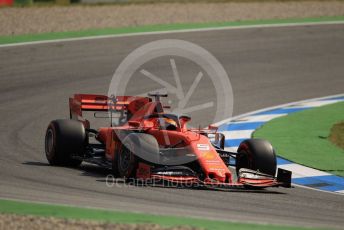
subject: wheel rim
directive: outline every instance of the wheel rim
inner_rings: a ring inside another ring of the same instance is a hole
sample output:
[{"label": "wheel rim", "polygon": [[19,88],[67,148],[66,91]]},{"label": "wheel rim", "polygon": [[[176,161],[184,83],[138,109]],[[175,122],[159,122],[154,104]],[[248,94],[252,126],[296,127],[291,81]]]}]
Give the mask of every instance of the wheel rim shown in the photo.
[{"label": "wheel rim", "polygon": [[45,149],[47,156],[50,156],[53,150],[54,146],[54,134],[52,130],[53,129],[49,129],[47,132],[45,142]]}]

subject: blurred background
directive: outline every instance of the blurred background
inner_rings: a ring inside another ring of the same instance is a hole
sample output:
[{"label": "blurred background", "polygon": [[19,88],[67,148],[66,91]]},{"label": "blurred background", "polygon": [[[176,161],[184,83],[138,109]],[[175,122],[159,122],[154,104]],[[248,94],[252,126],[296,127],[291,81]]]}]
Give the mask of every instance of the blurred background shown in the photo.
[{"label": "blurred background", "polygon": [[152,25],[170,25],[184,23],[211,23],[268,19],[313,18],[344,15],[344,1],[314,1],[304,0],[300,1],[280,0],[258,0],[254,1],[250,0],[150,0],[0,0],[0,32],[0,36],[57,32],[90,30],[92,29],[115,28],[132,27]]}]

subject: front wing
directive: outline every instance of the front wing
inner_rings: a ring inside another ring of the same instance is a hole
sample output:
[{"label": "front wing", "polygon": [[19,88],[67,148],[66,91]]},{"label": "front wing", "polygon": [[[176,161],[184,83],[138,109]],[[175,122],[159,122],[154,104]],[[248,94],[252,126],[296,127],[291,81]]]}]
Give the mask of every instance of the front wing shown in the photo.
[{"label": "front wing", "polygon": [[155,183],[160,182],[168,182],[172,185],[183,185],[193,187],[201,186],[213,188],[226,188],[230,189],[243,188],[257,188],[278,187],[282,187],[291,188],[291,177],[292,173],[290,171],[278,168],[277,177],[273,177],[269,175],[263,174],[259,172],[247,169],[241,169],[239,172],[238,178],[236,182],[235,181],[224,183],[213,180],[207,179],[202,180],[196,176],[192,170],[185,167],[166,167],[152,171],[150,166],[144,164],[140,164],[137,174],[137,178],[140,180],[148,180]]}]

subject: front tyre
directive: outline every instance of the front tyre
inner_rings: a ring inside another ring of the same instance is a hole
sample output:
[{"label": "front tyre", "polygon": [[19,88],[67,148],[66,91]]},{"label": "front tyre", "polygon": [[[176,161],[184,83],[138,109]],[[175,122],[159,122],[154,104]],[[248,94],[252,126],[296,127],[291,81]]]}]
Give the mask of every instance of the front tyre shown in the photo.
[{"label": "front tyre", "polygon": [[236,159],[236,170],[238,175],[240,169],[243,168],[249,169],[273,176],[275,176],[276,172],[277,164],[275,151],[272,146],[268,141],[260,139],[249,139],[244,141],[239,145],[238,149],[238,153]]},{"label": "front tyre", "polygon": [[138,165],[138,162],[144,160],[150,162],[159,163],[159,146],[157,141],[154,136],[148,134],[142,133],[131,133],[123,140],[121,149],[115,153],[113,165],[113,170],[115,175],[126,178],[135,178]]},{"label": "front tyre", "polygon": [[82,155],[84,151],[86,143],[86,134],[85,129],[82,123],[78,121],[72,120],[53,120],[49,125],[46,132],[45,139],[45,151],[46,157],[50,165],[61,166],[70,166],[75,167],[80,165],[82,161],[77,159],[72,158],[72,155]]}]

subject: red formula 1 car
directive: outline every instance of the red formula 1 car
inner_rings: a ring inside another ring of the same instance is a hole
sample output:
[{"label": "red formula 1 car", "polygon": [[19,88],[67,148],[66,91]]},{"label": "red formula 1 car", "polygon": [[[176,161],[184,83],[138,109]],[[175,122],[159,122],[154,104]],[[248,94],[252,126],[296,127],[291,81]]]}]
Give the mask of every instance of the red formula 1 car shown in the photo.
[{"label": "red formula 1 car", "polygon": [[[291,180],[291,172],[279,168],[276,178],[276,156],[271,144],[266,141],[258,139],[249,139],[242,142],[239,147],[237,152],[229,152],[224,150],[224,135],[217,132],[217,127],[210,126],[206,129],[188,129],[187,124],[190,120],[190,116],[165,113],[160,98],[168,95],[152,94],[148,97],[126,96],[109,97],[100,95],[77,94],[69,100],[70,112],[70,119],[52,121],[47,128],[45,139],[45,150],[47,159],[51,165],[70,166],[78,166],[83,161],[112,169],[115,176],[139,180],[164,181],[185,184],[231,188],[245,187],[258,188],[281,186],[290,188]],[[109,127],[102,127],[96,130],[90,127],[90,122],[81,116],[83,111],[94,111],[95,118],[101,113],[105,113],[111,119]]]}]

